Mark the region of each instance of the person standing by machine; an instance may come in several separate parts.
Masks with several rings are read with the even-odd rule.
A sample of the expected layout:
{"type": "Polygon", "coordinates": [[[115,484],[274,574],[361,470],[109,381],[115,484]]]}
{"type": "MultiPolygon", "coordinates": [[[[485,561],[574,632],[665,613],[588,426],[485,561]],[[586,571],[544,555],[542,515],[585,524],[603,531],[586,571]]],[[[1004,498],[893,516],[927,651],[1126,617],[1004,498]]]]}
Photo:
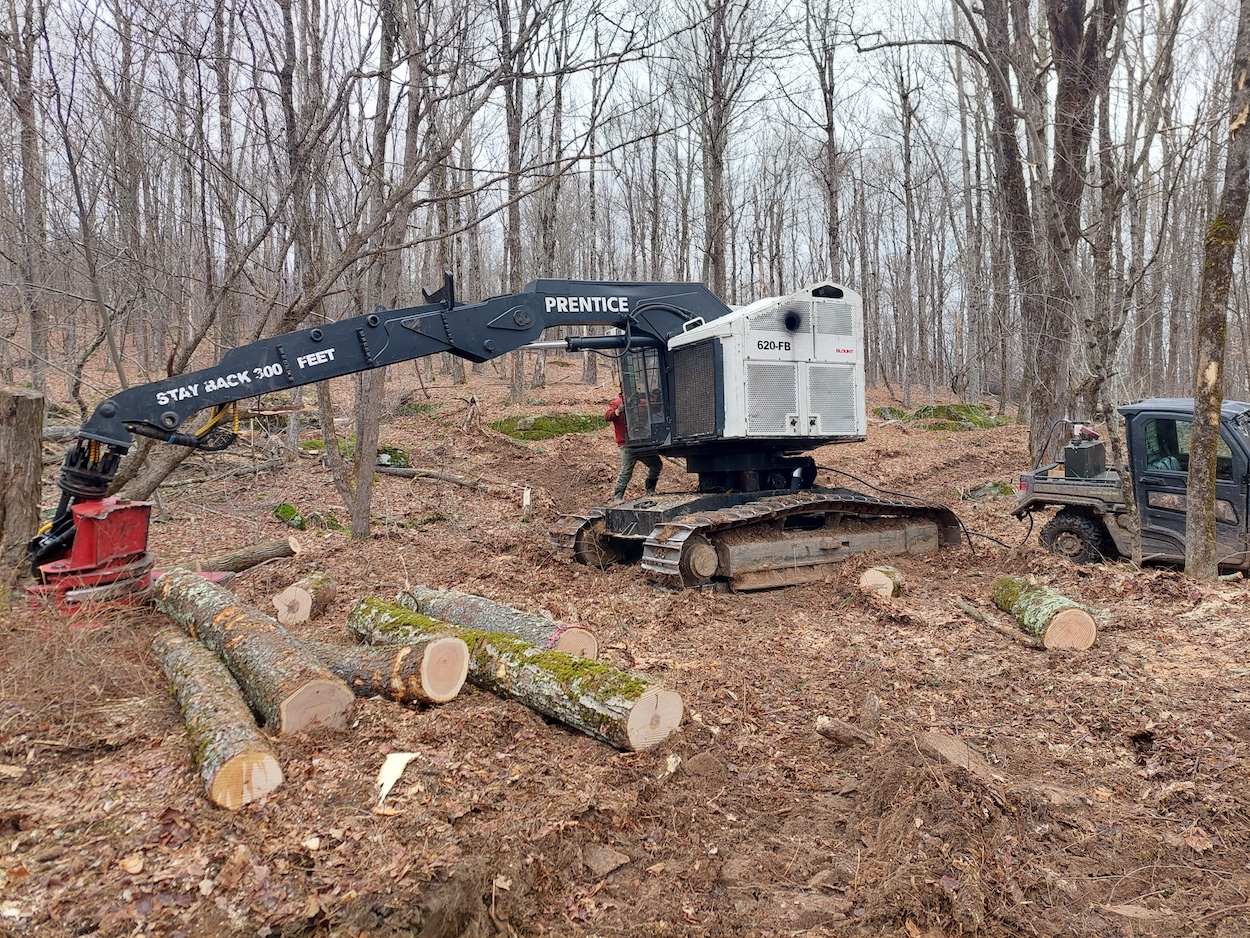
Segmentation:
{"type": "Polygon", "coordinates": [[[645,454],[639,453],[627,443],[627,423],[623,388],[605,412],[605,419],[612,424],[617,445],[620,450],[620,470],[614,489],[613,504],[621,504],[637,463],[642,462],[648,470],[644,486],[646,495],[655,494],[658,479],[662,469],[662,459],[657,453],[645,454]]]}

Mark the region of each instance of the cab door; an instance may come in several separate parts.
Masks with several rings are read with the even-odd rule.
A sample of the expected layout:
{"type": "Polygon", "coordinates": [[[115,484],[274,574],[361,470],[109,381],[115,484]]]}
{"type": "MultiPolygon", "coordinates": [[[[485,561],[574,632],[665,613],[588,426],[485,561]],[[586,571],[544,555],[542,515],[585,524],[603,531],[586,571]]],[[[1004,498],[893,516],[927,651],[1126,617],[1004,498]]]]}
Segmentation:
{"type": "MultiPolygon", "coordinates": [[[[1184,561],[1188,471],[1192,423],[1190,419],[1173,415],[1145,413],[1136,417],[1134,465],[1142,467],[1135,479],[1135,490],[1141,517],[1143,560],[1184,561]]],[[[1242,566],[1247,558],[1244,534],[1247,505],[1244,481],[1248,467],[1242,449],[1226,439],[1227,429],[1222,427],[1217,453],[1216,503],[1215,507],[1217,552],[1220,565],[1242,566]]]]}

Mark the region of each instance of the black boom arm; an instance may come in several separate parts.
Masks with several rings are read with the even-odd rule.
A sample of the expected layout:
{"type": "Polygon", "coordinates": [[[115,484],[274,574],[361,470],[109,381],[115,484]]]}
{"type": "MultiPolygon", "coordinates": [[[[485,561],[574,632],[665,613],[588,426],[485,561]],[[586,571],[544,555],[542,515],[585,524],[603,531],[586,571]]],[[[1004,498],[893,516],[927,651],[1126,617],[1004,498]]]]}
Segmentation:
{"type": "Polygon", "coordinates": [[[120,391],[99,405],[81,430],[63,465],[60,482],[62,498],[50,529],[31,541],[30,550],[36,564],[65,552],[74,537],[70,506],[77,501],[104,496],[134,435],[205,449],[222,449],[234,439],[230,433],[180,433],[179,428],[197,412],[211,411],[219,421],[228,405],[245,399],[447,351],[474,362],[490,360],[535,341],[547,327],[592,324],[618,327],[624,334],[587,341],[582,347],[613,348],[663,344],[694,320],[710,321],[729,313],[729,308],[701,285],[682,283],[625,283],[547,280],[532,281],[521,293],[495,297],[476,303],[456,305],[452,280],[448,275],[440,291],[426,294],[427,305],[375,312],[268,338],[231,350],[215,366],[120,391]]]}

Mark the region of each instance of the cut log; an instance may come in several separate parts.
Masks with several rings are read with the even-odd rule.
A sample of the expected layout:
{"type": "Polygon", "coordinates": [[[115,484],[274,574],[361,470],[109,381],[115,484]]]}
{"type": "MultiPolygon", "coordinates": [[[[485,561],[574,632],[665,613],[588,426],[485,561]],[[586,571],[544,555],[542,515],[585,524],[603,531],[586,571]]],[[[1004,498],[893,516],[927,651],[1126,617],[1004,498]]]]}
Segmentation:
{"type": "Polygon", "coordinates": [[[7,593],[18,569],[27,566],[26,549],[29,540],[36,534],[39,518],[41,436],[45,406],[44,395],[31,390],[19,388],[2,388],[0,392],[0,562],[3,591],[7,593]]]}
{"type": "Polygon", "coordinates": [[[213,558],[196,562],[196,569],[202,570],[232,572],[237,573],[269,560],[297,556],[302,549],[295,537],[291,537],[270,541],[229,552],[213,558]]]}
{"type": "Polygon", "coordinates": [[[320,726],[335,729],[345,728],[354,698],[351,689],[301,646],[275,619],[243,603],[234,593],[189,570],[173,569],[163,574],[155,583],[154,598],[156,606],[221,658],[237,680],[252,708],[277,732],[291,733],[320,726]]]}
{"type": "Polygon", "coordinates": [[[1011,615],[1024,631],[1035,638],[1047,649],[1086,650],[1094,644],[1097,633],[1096,622],[1089,609],[1044,586],[1030,583],[1023,579],[1004,576],[995,580],[992,591],[993,599],[997,607],[1011,615]]]}
{"type": "Polygon", "coordinates": [[[469,649],[462,639],[446,635],[428,639],[416,640],[404,645],[348,646],[302,639],[301,644],[327,666],[329,670],[347,683],[358,697],[381,697],[401,703],[443,703],[457,697],[466,679],[469,663],[469,649]]]}
{"type": "Polygon", "coordinates": [[[273,603],[277,611],[276,617],[281,624],[287,627],[307,622],[321,615],[334,600],[336,595],[336,584],[325,572],[314,571],[280,592],[273,597],[273,603]]]}
{"type": "Polygon", "coordinates": [[[682,720],[681,696],[642,677],[620,670],[606,663],[539,648],[512,635],[453,626],[401,607],[366,597],[349,612],[348,625],[364,641],[377,644],[406,642],[448,632],[464,639],[470,650],[468,682],[492,692],[519,701],[532,709],[598,739],[625,750],[643,750],[668,738],[682,720]]]}
{"type": "Polygon", "coordinates": [[[890,599],[901,594],[903,587],[903,577],[897,569],[889,566],[877,566],[866,569],[859,578],[859,587],[862,591],[875,594],[885,599],[890,599]]]}
{"type": "Polygon", "coordinates": [[[417,585],[402,593],[397,601],[398,605],[432,618],[467,628],[488,632],[498,632],[513,635],[541,649],[559,651],[589,659],[597,658],[597,638],[587,626],[561,623],[541,615],[523,612],[507,605],[479,596],[454,590],[433,590],[417,585]]]}
{"type": "Polygon", "coordinates": [[[157,632],[152,643],[152,650],[168,679],[174,696],[182,712],[191,747],[193,761],[210,799],[220,807],[234,810],[269,793],[282,784],[283,774],[270,742],[259,730],[237,683],[217,656],[179,629],[168,627],[157,632]]]}

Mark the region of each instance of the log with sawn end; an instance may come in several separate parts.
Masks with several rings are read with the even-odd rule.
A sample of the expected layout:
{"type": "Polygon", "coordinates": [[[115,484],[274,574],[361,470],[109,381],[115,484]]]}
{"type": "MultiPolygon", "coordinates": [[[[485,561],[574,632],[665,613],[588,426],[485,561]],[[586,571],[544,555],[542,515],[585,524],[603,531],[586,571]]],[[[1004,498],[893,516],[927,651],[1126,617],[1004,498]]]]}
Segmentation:
{"type": "Polygon", "coordinates": [[[371,598],[364,598],[349,612],[348,625],[363,641],[378,644],[407,642],[427,635],[452,634],[464,639],[470,650],[469,683],[514,700],[597,739],[626,750],[642,750],[658,744],[676,729],[682,718],[681,696],[648,680],[604,663],[540,648],[511,635],[452,626],[407,609],[371,598]]]}
{"type": "Polygon", "coordinates": [[[546,616],[525,612],[487,598],[455,590],[434,590],[421,586],[415,586],[401,593],[398,604],[423,615],[459,626],[484,631],[511,634],[543,649],[559,651],[589,659],[597,659],[598,649],[597,638],[588,627],[557,622],[546,616]]]}
{"type": "Polygon", "coordinates": [[[313,571],[281,591],[273,597],[273,604],[277,612],[276,617],[281,624],[287,627],[307,622],[320,616],[336,597],[336,584],[329,575],[321,571],[313,571]]]}
{"type": "Polygon", "coordinates": [[[466,680],[469,663],[469,651],[465,642],[457,637],[445,635],[428,638],[415,639],[403,645],[360,645],[348,646],[300,638],[300,643],[346,683],[358,697],[381,697],[401,703],[444,703],[456,697],[466,680]]]}
{"type": "Polygon", "coordinates": [[[191,571],[176,568],[160,576],[154,587],[154,604],[221,658],[237,680],[250,704],[275,731],[289,733],[321,726],[333,729],[345,728],[354,699],[353,691],[310,653],[273,618],[245,604],[235,594],[191,571]]]}
{"type": "Polygon", "coordinates": [[[291,536],[246,547],[211,558],[196,562],[196,568],[200,570],[238,573],[269,560],[296,556],[303,550],[295,537],[291,536]]]}
{"type": "Polygon", "coordinates": [[[220,807],[233,810],[268,794],[283,783],[283,773],[270,743],[259,729],[237,683],[219,658],[197,641],[178,629],[166,626],[152,640],[152,650],[169,680],[171,690],[182,712],[191,747],[193,763],[210,799],[220,807]]]}
{"type": "Polygon", "coordinates": [[[1011,576],[1003,576],[996,579],[991,590],[995,606],[1012,616],[1024,631],[1036,639],[1047,649],[1086,650],[1095,643],[1097,632],[1096,623],[1090,609],[1044,586],[1011,576]]]}
{"type": "Polygon", "coordinates": [[[860,589],[865,592],[875,594],[884,599],[890,599],[901,594],[904,581],[901,573],[893,567],[884,565],[867,568],[861,575],[858,582],[860,589]]]}

